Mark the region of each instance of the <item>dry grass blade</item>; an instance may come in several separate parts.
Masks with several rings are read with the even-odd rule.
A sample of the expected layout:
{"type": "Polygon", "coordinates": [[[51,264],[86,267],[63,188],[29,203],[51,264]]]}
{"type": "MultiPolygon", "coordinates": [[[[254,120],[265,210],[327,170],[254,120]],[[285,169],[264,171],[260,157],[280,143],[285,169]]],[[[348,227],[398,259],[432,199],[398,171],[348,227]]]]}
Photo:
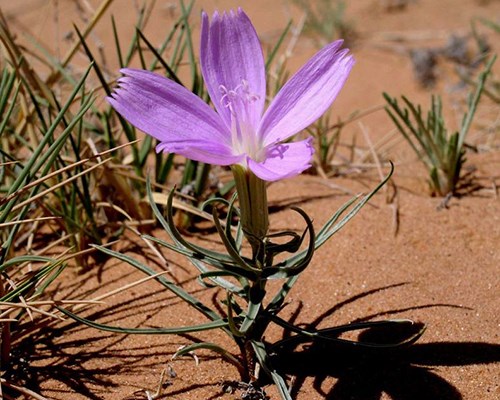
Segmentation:
{"type": "Polygon", "coordinates": [[[133,221],[133,218],[122,208],[114,204],[106,202],[97,202],[95,205],[96,207],[109,208],[117,212],[122,215],[129,221],[133,221]]]}
{"type": "MultiPolygon", "coordinates": [[[[127,143],[102,152],[95,155],[79,161],[74,162],[70,165],[61,168],[43,176],[42,177],[27,184],[23,186],[19,189],[8,196],[0,199],[0,205],[5,203],[9,201],[13,198],[18,196],[22,193],[28,190],[33,187],[37,186],[43,182],[63,173],[71,170],[92,160],[113,152],[122,148],[129,146],[134,143],[127,143]]],[[[86,170],[88,173],[91,170],[86,170]]],[[[68,181],[64,181],[67,183],[68,181]]]]}
{"type": "MultiPolygon", "coordinates": [[[[175,208],[192,214],[212,222],[213,218],[211,214],[203,211],[198,208],[191,205],[183,201],[173,198],[173,207],[175,208]]],[[[154,202],[165,206],[168,202],[168,195],[161,193],[154,192],[152,195],[154,202]]]]}
{"type": "MultiPolygon", "coordinates": [[[[27,303],[31,306],[57,305],[73,305],[86,304],[84,305],[91,304],[103,304],[103,302],[96,300],[41,300],[37,301],[30,301],[27,303]]],[[[0,302],[0,308],[8,306],[19,307],[19,303],[7,302],[0,302]]]]}
{"type": "Polygon", "coordinates": [[[24,301],[19,303],[5,302],[0,302],[0,311],[4,308],[7,309],[0,314],[0,318],[2,318],[7,315],[8,315],[12,312],[16,311],[16,312],[20,309],[24,309],[28,314],[32,322],[34,321],[33,312],[55,319],[63,320],[63,318],[40,308],[34,306],[28,302],[24,301]]]}
{"type": "Polygon", "coordinates": [[[57,217],[53,216],[55,217],[42,217],[30,219],[21,220],[17,221],[11,221],[3,223],[0,223],[0,228],[4,228],[20,224],[25,224],[35,222],[51,220],[59,219],[61,217],[57,217]]]}
{"type": "Polygon", "coordinates": [[[20,162],[16,161],[12,161],[8,162],[0,162],[0,167],[3,167],[15,164],[17,164],[20,162]]]}
{"type": "Polygon", "coordinates": [[[384,105],[376,105],[363,110],[357,111],[351,114],[347,119],[334,124],[327,128],[330,130],[337,128],[340,128],[355,121],[363,118],[374,113],[379,111],[384,110],[384,105]]]}
{"type": "MultiPolygon", "coordinates": [[[[359,125],[369,149],[369,151],[376,165],[379,177],[381,180],[385,177],[384,176],[382,165],[379,155],[378,155],[376,150],[370,137],[368,130],[364,124],[360,122],[359,125]]],[[[387,193],[387,188],[388,187],[384,186],[383,190],[387,193]]]]}
{"type": "Polygon", "coordinates": [[[90,172],[108,162],[112,159],[106,159],[83,171],[70,177],[65,180],[60,182],[61,183],[56,184],[32,197],[18,204],[12,208],[12,212],[17,210],[41,198],[72,181],[73,181],[86,174],[90,172]]]}
{"type": "MultiPolygon", "coordinates": [[[[155,279],[160,276],[167,274],[170,271],[164,271],[157,273],[128,284],[116,289],[94,298],[88,301],[82,301],[84,300],[79,301],[73,309],[75,311],[79,310],[87,306],[92,305],[99,304],[103,304],[103,300],[114,295],[134,287],[151,280],[155,279]]],[[[72,304],[67,302],[66,302],[66,304],[72,304]]]]}
{"type": "MultiPolygon", "coordinates": [[[[393,195],[391,196],[389,192],[389,185],[385,185],[383,188],[386,198],[386,203],[392,208],[393,235],[396,236],[399,231],[399,207],[396,187],[394,184],[390,186],[393,187],[393,195]]],[[[375,163],[376,163],[378,173],[381,180],[384,176],[383,173],[382,164],[378,155],[375,147],[373,144],[368,131],[364,124],[360,123],[359,124],[375,163]]]]}
{"type": "MultiPolygon", "coordinates": [[[[85,38],[90,34],[97,23],[102,17],[107,9],[111,4],[114,0],[104,0],[100,5],[95,14],[87,26],[82,32],[82,37],[85,38]]],[[[80,40],[75,42],[71,49],[69,50],[61,63],[61,67],[65,67],[69,64],[73,57],[77,52],[81,44],[80,40]]],[[[60,70],[56,70],[46,79],[46,84],[50,86],[56,81],[58,80],[61,74],[60,70]]]]}
{"type": "Polygon", "coordinates": [[[9,302],[0,302],[0,322],[16,322],[19,320],[15,318],[8,318],[9,315],[14,312],[18,313],[19,310],[25,310],[29,315],[31,321],[34,322],[33,312],[56,320],[64,321],[63,317],[54,313],[45,310],[39,307],[44,306],[71,305],[79,305],[80,307],[94,305],[105,304],[97,299],[89,300],[75,300],[41,301],[25,301],[23,298],[23,301],[19,303],[9,302]]]}
{"type": "Polygon", "coordinates": [[[0,378],[0,384],[5,386],[6,387],[14,390],[23,395],[28,396],[36,400],[49,400],[49,399],[27,388],[13,384],[9,382],[5,379],[4,378],[0,378]]]}
{"type": "MultiPolygon", "coordinates": [[[[84,255],[90,254],[96,251],[96,249],[91,247],[80,251],[68,254],[69,253],[71,249],[69,249],[66,251],[60,254],[57,258],[60,262],[64,262],[73,259],[78,258],[84,255]]],[[[104,247],[108,247],[113,245],[117,243],[119,241],[114,241],[101,245],[104,247]]]]}

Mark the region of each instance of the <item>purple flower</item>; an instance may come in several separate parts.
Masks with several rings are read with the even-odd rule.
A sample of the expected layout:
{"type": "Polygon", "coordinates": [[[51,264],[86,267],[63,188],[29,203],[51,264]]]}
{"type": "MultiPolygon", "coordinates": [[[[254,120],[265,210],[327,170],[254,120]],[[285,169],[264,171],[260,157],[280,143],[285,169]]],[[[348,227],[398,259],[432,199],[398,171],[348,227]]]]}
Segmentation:
{"type": "Polygon", "coordinates": [[[246,14],[240,8],[236,13],[232,11],[222,14],[215,12],[210,23],[207,14],[202,14],[201,48],[200,53],[202,74],[216,112],[201,99],[182,86],[168,79],[144,70],[122,69],[123,76],[119,80],[119,86],[108,100],[120,114],[138,128],[161,141],[155,150],[180,154],[191,159],[212,164],[223,165],[239,164],[249,169],[262,180],[272,181],[297,175],[309,167],[314,149],[310,146],[312,138],[292,143],[283,143],[318,119],[333,102],[346,80],[354,62],[347,49],[341,49],[342,41],[336,41],[326,46],[313,57],[287,82],[264,112],[266,89],[265,65],[261,46],[254,28],[246,14]]]}

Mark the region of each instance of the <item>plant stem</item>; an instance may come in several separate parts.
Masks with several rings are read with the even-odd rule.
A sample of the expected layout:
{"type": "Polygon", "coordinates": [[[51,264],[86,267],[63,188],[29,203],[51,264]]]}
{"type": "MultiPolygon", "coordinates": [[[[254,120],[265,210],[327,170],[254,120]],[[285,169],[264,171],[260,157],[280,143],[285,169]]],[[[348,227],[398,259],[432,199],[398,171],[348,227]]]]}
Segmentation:
{"type": "Polygon", "coordinates": [[[240,206],[240,216],[243,232],[245,236],[252,248],[252,258],[257,265],[263,265],[264,255],[263,242],[268,232],[269,226],[268,207],[267,203],[266,182],[259,178],[247,169],[239,165],[234,165],[231,167],[235,180],[237,193],[240,206]]]}

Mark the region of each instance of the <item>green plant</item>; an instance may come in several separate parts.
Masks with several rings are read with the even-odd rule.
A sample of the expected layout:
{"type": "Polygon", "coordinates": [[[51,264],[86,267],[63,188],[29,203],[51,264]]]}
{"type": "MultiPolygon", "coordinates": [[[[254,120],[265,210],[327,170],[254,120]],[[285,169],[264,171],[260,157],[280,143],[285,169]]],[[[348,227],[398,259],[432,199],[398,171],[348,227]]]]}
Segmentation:
{"type": "Polygon", "coordinates": [[[497,57],[492,57],[479,77],[474,93],[468,97],[468,109],[462,120],[460,130],[450,135],[443,118],[441,100],[439,96],[432,96],[431,107],[425,117],[420,106],[416,106],[406,97],[402,95],[403,106],[399,105],[398,101],[386,93],[382,94],[387,102],[386,111],[398,129],[427,168],[429,173],[429,182],[431,193],[440,196],[455,195],[460,179],[460,174],[465,158],[464,143],[474,117],[479,101],[484,90],[486,80],[497,57]]]}
{"type": "MultiPolygon", "coordinates": [[[[314,157],[313,166],[317,173],[321,176],[326,178],[339,173],[339,167],[334,165],[334,159],[337,154],[337,150],[341,144],[341,134],[343,129],[351,123],[381,109],[383,106],[377,106],[362,110],[358,110],[352,113],[344,120],[339,119],[335,124],[330,123],[330,112],[326,113],[305,131],[314,138],[315,153],[314,157]]],[[[348,164],[353,161],[346,160],[348,164]]],[[[351,146],[351,152],[355,145],[351,146]]]]}
{"type": "MultiPolygon", "coordinates": [[[[135,220],[147,221],[151,213],[143,204],[145,193],[145,176],[148,169],[154,170],[153,185],[156,189],[168,184],[177,163],[182,169],[179,198],[184,204],[178,218],[187,228],[191,223],[191,211],[196,212],[196,207],[217,190],[207,184],[211,166],[187,160],[175,160],[174,154],[151,156],[151,151],[156,144],[154,139],[148,136],[141,138],[136,129],[121,118],[109,107],[91,105],[89,115],[74,131],[63,148],[57,163],[62,167],[66,159],[77,161],[91,154],[95,155],[101,151],[114,149],[111,161],[97,171],[96,181],[102,181],[95,188],[93,201],[85,190],[89,186],[82,177],[81,193],[69,193],[67,187],[58,192],[61,201],[58,208],[74,207],[66,203],[66,198],[84,206],[88,215],[77,224],[88,225],[84,231],[80,230],[77,248],[82,249],[90,242],[96,242],[101,236],[119,236],[122,230],[95,232],[96,219],[116,219],[126,215],[135,220]],[[107,205],[93,212],[92,202],[107,205]],[[128,145],[126,149],[120,146],[126,141],[128,145]]],[[[60,107],[61,95],[75,86],[82,72],[74,59],[79,47],[86,53],[93,70],[78,96],[80,102],[89,96],[87,87],[93,87],[93,93],[105,92],[110,95],[112,82],[109,78],[106,65],[95,56],[88,38],[98,21],[102,20],[112,0],[104,0],[85,28],[74,27],[76,41],[66,56],[59,60],[32,37],[28,37],[33,47],[29,49],[16,43],[16,35],[11,32],[4,18],[0,24],[0,39],[4,46],[5,60],[12,65],[20,64],[15,70],[17,75],[23,82],[19,98],[23,108],[20,114],[15,108],[14,118],[2,120],[5,129],[19,134],[14,138],[9,138],[10,147],[21,153],[27,148],[26,133],[31,139],[39,140],[39,124],[43,126],[48,124],[60,107]],[[46,80],[30,63],[33,59],[40,60],[48,71],[46,80]],[[18,124],[18,115],[22,118],[22,123],[18,124]],[[14,141],[19,139],[20,143],[14,145],[14,141]]],[[[202,84],[202,79],[195,61],[189,20],[194,1],[186,5],[181,4],[181,13],[158,47],[153,46],[144,33],[151,8],[146,4],[140,8],[137,18],[136,30],[125,51],[114,18],[111,18],[111,33],[114,39],[114,48],[106,52],[108,60],[115,55],[118,65],[125,67],[138,63],[142,68],[164,72],[167,76],[191,88],[194,93],[208,100],[202,84]],[[186,64],[191,70],[190,78],[183,82],[177,77],[178,69],[186,64]]],[[[71,117],[69,110],[62,123],[71,117]]],[[[66,228],[76,227],[74,222],[66,228]]],[[[65,216],[69,210],[61,210],[65,216]]]]}
{"type": "Polygon", "coordinates": [[[331,125],[329,115],[325,113],[317,122],[307,129],[307,132],[314,137],[315,151],[315,155],[314,166],[320,175],[325,177],[332,171],[332,162],[340,142],[340,136],[343,125],[339,124],[331,125]]]}
{"type": "MultiPolygon", "coordinates": [[[[143,207],[142,200],[146,193],[146,171],[151,164],[149,155],[154,144],[149,135],[139,144],[135,128],[117,116],[111,108],[102,109],[94,104],[94,93],[102,90],[111,93],[104,66],[95,59],[87,39],[113,0],[104,0],[82,31],[75,27],[78,39],[61,61],[31,37],[33,49],[17,44],[17,34],[12,32],[0,10],[0,38],[2,62],[0,77],[0,220],[0,286],[2,346],[2,369],[7,369],[11,343],[12,324],[17,325],[26,315],[21,306],[42,297],[44,289],[56,278],[71,257],[78,267],[87,266],[92,249],[87,244],[100,244],[120,235],[128,225],[141,226],[153,223],[148,218],[149,210],[143,207]],[[71,64],[81,45],[92,64],[84,71],[71,64]],[[67,246],[63,260],[42,255],[55,246],[67,246]],[[40,69],[32,67],[33,60],[42,60],[48,78],[43,78],[40,69]],[[22,246],[39,236],[51,241],[47,247],[36,242],[22,246]],[[90,91],[92,69],[101,84],[90,91]],[[124,134],[128,142],[121,146],[124,134]]],[[[153,46],[143,32],[150,8],[142,7],[138,16],[137,28],[126,53],[122,53],[122,46],[114,19],[111,19],[117,60],[121,66],[127,66],[137,57],[142,66],[154,70],[162,69],[171,78],[180,82],[176,74],[186,58],[191,69],[191,90],[208,100],[194,56],[189,18],[193,5],[192,1],[186,6],[181,2],[182,13],[158,49],[153,46]]],[[[185,228],[190,222],[186,215],[206,216],[194,206],[214,193],[207,185],[210,165],[186,160],[180,182],[181,189],[191,187],[190,196],[177,192],[173,203],[185,228]]],[[[174,154],[157,154],[154,160],[154,189],[164,189],[174,167],[174,154]]],[[[270,51],[267,61],[271,65],[289,28],[270,51]]],[[[233,184],[220,190],[227,196],[233,184]]]]}
{"type": "Polygon", "coordinates": [[[394,320],[360,323],[319,330],[301,328],[279,317],[287,296],[303,271],[310,265],[315,251],[343,227],[390,178],[394,167],[381,183],[365,197],[354,198],[339,209],[316,234],[310,217],[299,208],[292,208],[305,222],[303,233],[287,230],[270,233],[266,183],[298,175],[309,167],[312,158],[311,139],[288,141],[324,113],[332,103],[349,75],[354,60],[347,50],[341,48],[341,40],[331,43],[314,55],[281,89],[263,113],[266,94],[265,64],[258,36],[247,15],[241,9],[222,14],[215,12],[210,23],[208,14],[202,13],[200,60],[206,85],[217,112],[179,83],[145,70],[125,69],[117,87],[108,100],[121,116],[161,141],[160,146],[196,160],[231,167],[237,192],[230,200],[219,198],[210,199],[203,205],[211,208],[213,224],[225,251],[213,250],[183,237],[174,220],[173,209],[174,189],[170,192],[164,216],[155,203],[152,191],[148,184],[148,196],[155,215],[169,236],[169,242],[147,235],[142,238],[185,256],[194,267],[202,287],[215,287],[221,296],[216,303],[203,301],[174,282],[156,274],[152,268],[130,256],[96,245],[100,251],[127,263],[151,277],[204,316],[208,321],[194,325],[164,328],[129,328],[104,324],[86,319],[64,308],[58,308],[69,317],[93,327],[111,332],[143,334],[181,334],[216,329],[222,330],[239,347],[239,354],[234,355],[224,346],[210,342],[195,343],[177,351],[176,357],[201,348],[215,351],[237,367],[243,380],[252,385],[263,385],[266,377],[273,380],[284,400],[291,398],[284,378],[272,363],[271,354],[285,342],[267,343],[265,337],[269,326],[275,325],[301,341],[339,342],[363,348],[392,348],[413,343],[423,332],[423,327],[408,320],[394,320]],[[344,332],[381,327],[413,327],[413,332],[390,343],[364,342],[348,340],[339,336],[344,332]],[[220,220],[218,208],[213,205],[225,206],[226,219],[220,220]]]}
{"type": "MultiPolygon", "coordinates": [[[[352,199],[341,207],[316,234],[310,219],[301,209],[294,209],[305,221],[306,227],[303,234],[287,231],[277,232],[258,239],[250,234],[253,249],[251,257],[244,255],[246,251],[243,241],[245,234],[240,220],[235,227],[230,222],[234,216],[242,213],[234,206],[235,196],[229,203],[224,199],[214,199],[209,202],[221,202],[227,206],[227,218],[222,222],[213,208],[213,221],[225,249],[225,253],[205,248],[184,239],[174,224],[172,210],[173,190],[170,194],[166,210],[166,219],[154,203],[151,190],[149,194],[154,213],[170,238],[169,242],[145,234],[143,238],[186,256],[198,272],[198,280],[204,288],[219,287],[226,296],[219,301],[226,307],[225,312],[205,303],[173,282],[162,276],[158,276],[152,268],[132,257],[97,245],[99,250],[128,264],[154,279],[203,315],[209,321],[197,325],[181,327],[157,328],[130,328],[107,325],[83,318],[64,308],[58,308],[66,315],[89,326],[106,331],[129,334],[181,334],[216,329],[222,329],[240,348],[240,355],[234,355],[222,345],[210,342],[200,342],[189,345],[178,351],[174,358],[198,349],[207,349],[215,352],[237,367],[242,379],[247,382],[264,377],[255,370],[255,361],[278,387],[283,399],[291,399],[284,379],[274,368],[269,355],[282,347],[290,338],[274,343],[266,343],[263,338],[269,326],[274,324],[288,332],[293,333],[292,340],[304,342],[340,342],[359,347],[376,348],[392,348],[411,344],[422,335],[424,328],[416,326],[412,334],[399,341],[383,344],[352,341],[338,337],[343,332],[382,327],[412,327],[414,323],[408,320],[390,320],[347,325],[319,330],[306,329],[295,326],[278,315],[284,306],[288,294],[312,259],[314,252],[343,227],[391,177],[392,169],[388,176],[372,191],[364,197],[352,199]],[[274,293],[268,293],[268,282],[278,280],[283,282],[274,293]],[[304,250],[299,249],[307,234],[309,242],[304,250]],[[287,258],[283,258],[285,253],[293,253],[287,258]]],[[[262,196],[257,192],[250,196],[262,196]]]]}

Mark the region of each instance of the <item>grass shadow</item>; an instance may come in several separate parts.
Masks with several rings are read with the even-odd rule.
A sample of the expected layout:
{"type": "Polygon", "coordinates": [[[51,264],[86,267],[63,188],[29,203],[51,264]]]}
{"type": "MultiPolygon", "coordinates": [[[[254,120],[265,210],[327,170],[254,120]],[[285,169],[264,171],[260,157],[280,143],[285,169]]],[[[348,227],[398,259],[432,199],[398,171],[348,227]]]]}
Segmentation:
{"type": "MultiPolygon", "coordinates": [[[[12,369],[7,370],[3,378],[54,400],[71,399],[73,394],[91,400],[100,400],[113,397],[113,390],[121,390],[121,381],[117,382],[114,376],[133,377],[140,373],[150,375],[154,371],[169,365],[173,352],[165,349],[178,347],[177,341],[167,338],[159,344],[146,341],[124,346],[122,342],[129,336],[99,331],[71,321],[68,325],[44,328],[17,344],[13,356],[22,361],[14,364],[12,369]],[[79,334],[83,330],[88,330],[88,334],[83,335],[79,334]],[[47,386],[45,381],[53,381],[47,386]]],[[[214,386],[209,382],[202,382],[189,385],[175,385],[175,379],[165,381],[164,388],[171,385],[165,398],[173,395],[185,393],[208,386],[214,386]]],[[[141,387],[141,381],[131,380],[126,383],[130,387],[130,399],[147,398],[146,390],[154,391],[157,387],[148,387],[147,382],[141,387]]],[[[24,398],[11,390],[8,394],[12,398],[24,398]]]]}

